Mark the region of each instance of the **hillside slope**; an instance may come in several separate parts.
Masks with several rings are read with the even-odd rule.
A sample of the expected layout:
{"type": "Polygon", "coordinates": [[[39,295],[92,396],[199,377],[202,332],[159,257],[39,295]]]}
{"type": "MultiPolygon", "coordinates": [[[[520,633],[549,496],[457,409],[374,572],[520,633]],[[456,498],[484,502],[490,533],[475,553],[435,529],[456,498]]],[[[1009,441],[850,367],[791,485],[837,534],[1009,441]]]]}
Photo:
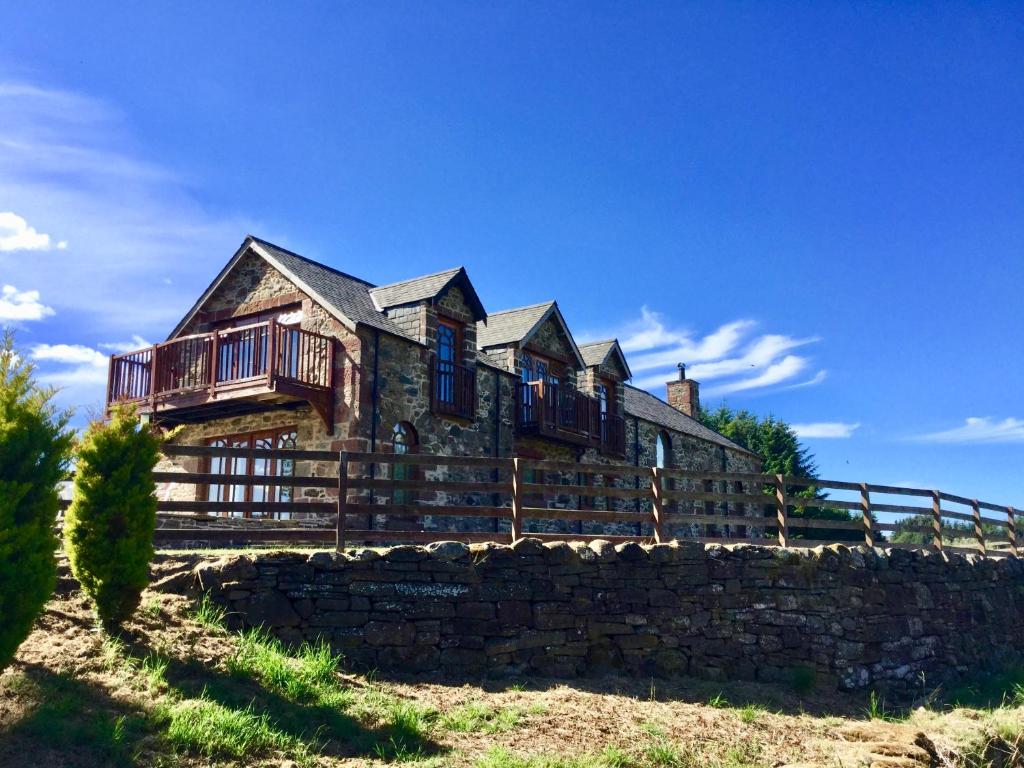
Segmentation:
{"type": "MultiPolygon", "coordinates": [[[[475,768],[664,768],[810,765],[888,768],[951,765],[1020,765],[1024,712],[1016,701],[994,709],[918,709],[897,722],[881,702],[813,690],[813,681],[795,681],[788,687],[610,677],[569,682],[545,679],[454,681],[376,678],[347,671],[326,648],[286,649],[260,634],[241,635],[224,630],[220,614],[194,596],[149,589],[135,621],[118,641],[105,638],[97,629],[84,598],[67,577],[12,666],[0,676],[0,765],[68,766],[335,765],[471,766],[475,768]]],[[[185,582],[195,559],[162,558],[153,575],[168,588],[185,582]]]]}

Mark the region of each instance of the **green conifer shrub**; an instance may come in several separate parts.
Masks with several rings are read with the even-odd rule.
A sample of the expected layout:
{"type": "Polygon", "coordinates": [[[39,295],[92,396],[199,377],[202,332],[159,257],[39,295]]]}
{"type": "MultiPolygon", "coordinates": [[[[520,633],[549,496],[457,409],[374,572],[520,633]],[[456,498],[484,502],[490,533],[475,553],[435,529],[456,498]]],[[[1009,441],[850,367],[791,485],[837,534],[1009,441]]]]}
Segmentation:
{"type": "Polygon", "coordinates": [[[159,458],[160,439],[148,425],[140,425],[134,408],[118,407],[108,422],[96,421],[90,425],[76,451],[77,460],[72,501],[65,526],[65,546],[74,574],[93,603],[101,623],[108,632],[115,632],[130,618],[139,604],[142,591],[147,585],[152,556],[157,504],[152,473],[159,458]]]}
{"type": "Polygon", "coordinates": [[[0,342],[0,670],[9,663],[54,589],[56,580],[56,552],[58,544],[55,526],[59,503],[58,484],[66,478],[73,436],[66,428],[70,414],[57,410],[52,403],[53,390],[39,386],[34,379],[32,366],[15,353],[13,335],[7,331],[0,342]]]}

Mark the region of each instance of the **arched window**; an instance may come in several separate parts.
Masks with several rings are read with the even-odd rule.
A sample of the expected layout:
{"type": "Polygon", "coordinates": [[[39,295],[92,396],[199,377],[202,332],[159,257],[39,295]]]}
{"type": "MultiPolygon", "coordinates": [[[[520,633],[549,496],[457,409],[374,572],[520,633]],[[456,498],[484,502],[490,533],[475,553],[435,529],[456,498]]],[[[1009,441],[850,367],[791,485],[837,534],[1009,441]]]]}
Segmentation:
{"type": "MultiPolygon", "coordinates": [[[[392,433],[393,453],[402,455],[415,453],[418,443],[418,439],[414,428],[409,422],[400,422],[394,426],[392,433]]],[[[413,479],[413,465],[397,462],[392,465],[392,480],[408,480],[413,479]]],[[[398,488],[393,490],[392,504],[407,504],[410,496],[406,489],[398,488]]]]}
{"type": "Polygon", "coordinates": [[[665,468],[671,466],[671,440],[669,436],[666,432],[661,432],[657,434],[656,445],[656,466],[659,468],[665,468]]]}

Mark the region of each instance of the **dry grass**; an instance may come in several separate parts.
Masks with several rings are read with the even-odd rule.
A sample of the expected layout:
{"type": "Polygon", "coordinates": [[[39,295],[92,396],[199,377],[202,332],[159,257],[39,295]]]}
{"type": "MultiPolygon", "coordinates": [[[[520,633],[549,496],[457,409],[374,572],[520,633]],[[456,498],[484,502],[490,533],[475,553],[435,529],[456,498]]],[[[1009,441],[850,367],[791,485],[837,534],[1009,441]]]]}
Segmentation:
{"type": "Polygon", "coordinates": [[[219,628],[216,612],[204,612],[183,596],[148,592],[134,623],[119,642],[109,640],[97,630],[81,594],[74,592],[53,600],[12,667],[0,676],[0,765],[80,766],[137,765],[173,766],[282,765],[282,760],[320,766],[403,764],[441,768],[750,768],[754,766],[808,765],[901,768],[932,765],[997,766],[1024,765],[1020,752],[1024,721],[1018,702],[990,709],[918,710],[897,721],[869,717],[869,701],[794,687],[680,681],[672,683],[621,677],[570,681],[535,679],[450,683],[418,679],[382,680],[334,669],[335,659],[322,647],[290,650],[260,636],[241,637],[219,628]]]}

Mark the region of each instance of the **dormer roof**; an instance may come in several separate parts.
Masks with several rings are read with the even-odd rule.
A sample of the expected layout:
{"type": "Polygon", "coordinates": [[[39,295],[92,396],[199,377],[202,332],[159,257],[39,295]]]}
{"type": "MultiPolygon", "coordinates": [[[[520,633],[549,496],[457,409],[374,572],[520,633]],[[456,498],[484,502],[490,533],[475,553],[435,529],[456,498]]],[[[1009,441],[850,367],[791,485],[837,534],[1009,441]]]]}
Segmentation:
{"type": "Polygon", "coordinates": [[[414,278],[371,289],[369,293],[377,309],[382,311],[399,306],[417,303],[421,301],[435,301],[441,298],[446,291],[453,286],[458,286],[462,292],[473,313],[474,320],[479,321],[485,319],[487,315],[464,267],[460,266],[432,274],[414,278]]]}
{"type": "Polygon", "coordinates": [[[522,307],[499,311],[489,314],[486,320],[477,324],[477,345],[482,350],[495,347],[515,345],[524,347],[548,319],[554,319],[570,345],[579,368],[585,367],[585,363],[556,302],[552,300],[522,307]]]}
{"type": "Polygon", "coordinates": [[[617,339],[611,339],[579,345],[579,350],[587,367],[598,367],[603,365],[611,358],[615,358],[625,373],[625,379],[631,379],[632,375],[617,339]]]}

